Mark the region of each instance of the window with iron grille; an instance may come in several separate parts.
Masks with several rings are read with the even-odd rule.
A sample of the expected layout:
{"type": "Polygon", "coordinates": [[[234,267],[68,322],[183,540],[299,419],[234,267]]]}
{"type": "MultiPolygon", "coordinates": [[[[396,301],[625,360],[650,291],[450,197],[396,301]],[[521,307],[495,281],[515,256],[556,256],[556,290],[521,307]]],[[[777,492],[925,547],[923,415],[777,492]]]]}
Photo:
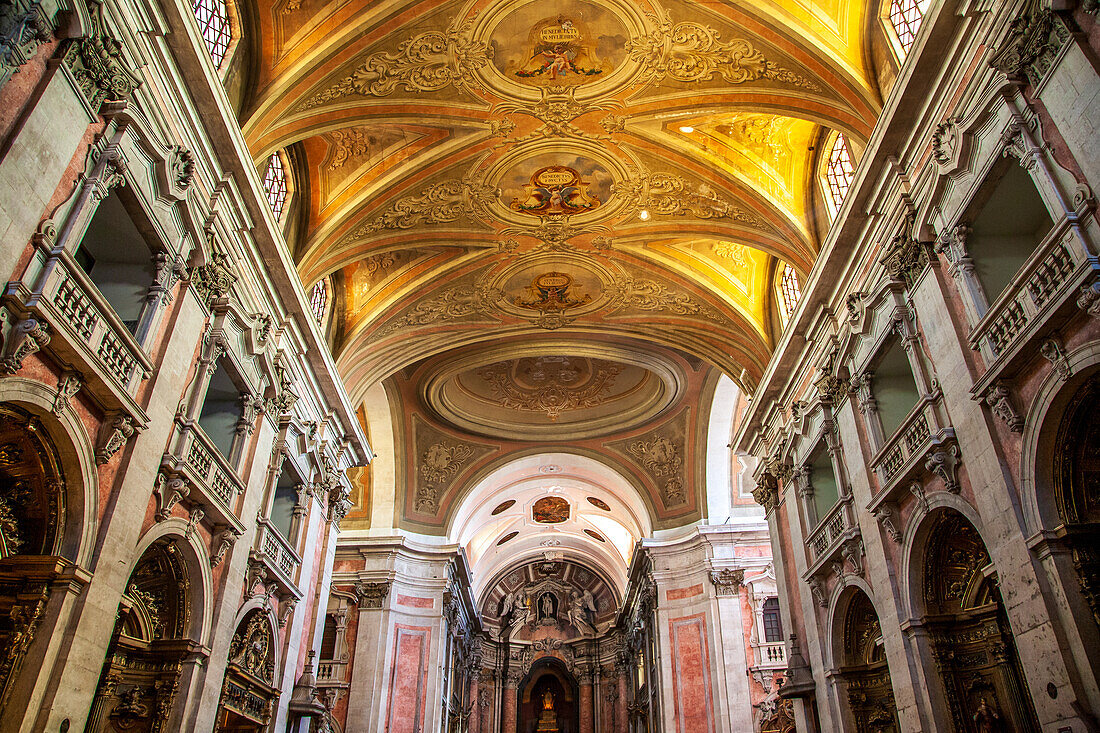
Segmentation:
{"type": "Polygon", "coordinates": [[[770,643],[779,642],[783,641],[783,637],[778,598],[774,597],[770,597],[765,600],[763,605],[762,612],[765,642],[770,643]]]}
{"type": "Polygon", "coordinates": [[[322,322],[326,311],[328,296],[328,290],[326,280],[321,280],[316,283],[311,290],[309,299],[312,311],[318,323],[322,322]]]}
{"type": "Polygon", "coordinates": [[[263,181],[263,185],[270,205],[276,220],[280,220],[288,193],[286,171],[280,154],[276,152],[270,157],[263,181]]]}
{"type": "Polygon", "coordinates": [[[892,0],[889,16],[889,20],[904,51],[908,53],[919,30],[928,4],[928,0],[892,0]]]}
{"type": "Polygon", "coordinates": [[[854,174],[854,168],[848,142],[843,134],[838,134],[829,152],[825,174],[830,200],[834,214],[838,212],[852,182],[854,174]]]}
{"type": "Polygon", "coordinates": [[[785,264],[780,277],[778,290],[780,306],[784,323],[788,320],[793,312],[801,295],[801,290],[797,275],[791,266],[785,264]]]}
{"type": "Polygon", "coordinates": [[[225,0],[193,0],[193,10],[200,29],[201,34],[207,46],[215,66],[220,67],[228,51],[232,37],[228,11],[225,0]]]}

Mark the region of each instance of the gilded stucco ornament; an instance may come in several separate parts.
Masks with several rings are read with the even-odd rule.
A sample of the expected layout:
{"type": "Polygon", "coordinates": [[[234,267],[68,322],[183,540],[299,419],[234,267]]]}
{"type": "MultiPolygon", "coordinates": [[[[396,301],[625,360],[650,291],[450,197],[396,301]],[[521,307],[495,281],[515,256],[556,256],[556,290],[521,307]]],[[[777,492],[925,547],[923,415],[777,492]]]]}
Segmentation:
{"type": "Polygon", "coordinates": [[[718,31],[706,25],[690,21],[673,24],[671,16],[666,12],[659,15],[646,14],[655,29],[645,36],[628,41],[627,46],[631,59],[640,65],[642,83],[660,83],[666,80],[681,82],[711,81],[717,75],[729,84],[741,84],[762,79],[790,85],[812,91],[821,90],[814,82],[770,60],[747,40],[739,39],[723,42],[718,31]]]}
{"type": "Polygon", "coordinates": [[[428,186],[418,194],[402,197],[384,212],[357,228],[342,239],[343,243],[352,242],[384,230],[406,230],[417,226],[450,223],[465,218],[485,220],[485,207],[499,194],[497,188],[486,184],[474,175],[463,179],[445,181],[428,186]]]}
{"type": "Polygon", "coordinates": [[[635,170],[627,178],[615,182],[611,188],[612,193],[636,208],[644,208],[654,214],[666,216],[687,216],[703,219],[728,219],[749,228],[765,230],[770,229],[764,221],[720,196],[706,184],[700,184],[694,187],[681,176],[664,172],[651,173],[635,170]]]}
{"type": "Polygon", "coordinates": [[[399,89],[413,93],[439,91],[450,87],[463,88],[473,85],[474,72],[488,63],[492,57],[492,46],[469,37],[476,18],[472,17],[455,23],[445,31],[433,31],[422,33],[401,42],[395,52],[376,52],[371,54],[351,73],[332,86],[309,98],[299,109],[306,110],[350,96],[386,97],[399,89]]]}
{"type": "Polygon", "coordinates": [[[684,482],[681,473],[683,464],[682,447],[664,435],[654,434],[630,443],[628,447],[629,453],[636,458],[660,485],[660,492],[663,503],[668,507],[686,502],[684,482]]]}

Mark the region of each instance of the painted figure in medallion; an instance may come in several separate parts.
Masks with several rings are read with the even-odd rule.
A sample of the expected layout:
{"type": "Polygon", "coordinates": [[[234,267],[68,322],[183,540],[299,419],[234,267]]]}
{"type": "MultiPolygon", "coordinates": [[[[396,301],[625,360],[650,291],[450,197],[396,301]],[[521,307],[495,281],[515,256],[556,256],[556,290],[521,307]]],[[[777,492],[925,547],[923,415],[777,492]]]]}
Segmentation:
{"type": "Polygon", "coordinates": [[[566,166],[555,165],[544,167],[536,171],[528,184],[524,184],[524,191],[521,197],[513,199],[510,206],[513,210],[539,216],[575,214],[597,208],[601,203],[598,196],[588,191],[589,183],[581,180],[580,174],[574,169],[566,166]]]}
{"type": "Polygon", "coordinates": [[[526,63],[514,71],[516,77],[528,83],[540,86],[573,86],[602,74],[607,70],[606,65],[597,56],[587,33],[579,19],[560,15],[537,22],[531,30],[528,41],[529,54],[526,63]]]}

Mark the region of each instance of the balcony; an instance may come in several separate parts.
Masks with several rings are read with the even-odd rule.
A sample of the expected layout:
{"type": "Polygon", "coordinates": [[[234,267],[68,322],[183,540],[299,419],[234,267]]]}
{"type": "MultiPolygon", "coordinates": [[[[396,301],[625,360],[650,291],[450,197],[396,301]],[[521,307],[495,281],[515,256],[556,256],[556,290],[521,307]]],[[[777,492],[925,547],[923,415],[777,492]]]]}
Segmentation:
{"type": "Polygon", "coordinates": [[[806,543],[810,553],[807,575],[811,575],[823,566],[827,560],[833,556],[845,540],[858,535],[859,530],[851,510],[851,497],[847,496],[840,499],[817,525],[809,535],[806,543]]]}
{"type": "Polygon", "coordinates": [[[785,668],[787,663],[786,648],[785,642],[764,642],[754,645],[756,656],[756,667],[766,669],[781,668],[785,668]]]}
{"type": "Polygon", "coordinates": [[[266,517],[260,516],[258,520],[257,534],[252,556],[261,562],[278,580],[285,590],[300,598],[302,594],[297,587],[299,572],[302,561],[290,544],[266,517]]]}
{"type": "Polygon", "coordinates": [[[347,671],[348,661],[324,660],[319,662],[316,676],[318,687],[333,686],[342,686],[346,684],[347,680],[347,671]]]}
{"type": "Polygon", "coordinates": [[[183,475],[191,486],[191,492],[188,496],[188,502],[203,504],[207,516],[216,523],[229,525],[242,532],[245,527],[237,515],[238,498],[244,493],[245,486],[233,468],[197,425],[181,425],[177,422],[177,434],[173,442],[177,449],[163,456],[162,467],[168,472],[183,475]]]}
{"type": "Polygon", "coordinates": [[[871,467],[878,480],[879,491],[876,496],[875,505],[890,494],[908,478],[920,471],[929,452],[939,446],[954,442],[955,435],[943,405],[943,394],[938,390],[924,398],[916,405],[899,428],[871,460],[871,467]]]}
{"type": "Polygon", "coordinates": [[[42,320],[51,327],[51,339],[47,349],[80,371],[85,379],[85,388],[103,405],[120,406],[132,415],[144,415],[134,398],[141,384],[152,373],[153,365],[128,328],[67,250],[61,249],[45,254],[37,251],[22,280],[9,282],[4,298],[15,310],[42,320]]]}
{"type": "Polygon", "coordinates": [[[1059,226],[1055,226],[976,326],[972,330],[969,341],[971,348],[980,352],[987,367],[987,373],[975,387],[974,394],[982,394],[1007,365],[1023,352],[1025,346],[1036,336],[1055,311],[1067,304],[1073,304],[1081,287],[1094,279],[1100,271],[1097,255],[1091,252],[1077,227],[1064,220],[1059,226]]]}

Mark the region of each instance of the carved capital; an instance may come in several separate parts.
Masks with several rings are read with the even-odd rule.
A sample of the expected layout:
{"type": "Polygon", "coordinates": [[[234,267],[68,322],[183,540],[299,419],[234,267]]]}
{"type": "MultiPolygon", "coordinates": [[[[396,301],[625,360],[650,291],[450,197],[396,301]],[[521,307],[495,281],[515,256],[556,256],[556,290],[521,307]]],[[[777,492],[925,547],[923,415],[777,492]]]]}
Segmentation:
{"type": "Polygon", "coordinates": [[[1076,304],[1089,315],[1094,318],[1100,318],[1100,279],[1092,283],[1082,286],[1076,304]]]}
{"type": "Polygon", "coordinates": [[[712,583],[715,587],[715,594],[718,596],[736,596],[743,581],[744,573],[744,569],[722,568],[724,569],[710,571],[709,576],[712,583]]]}
{"type": "Polygon", "coordinates": [[[815,576],[810,578],[807,582],[814,600],[820,607],[825,608],[828,606],[828,599],[826,595],[823,582],[815,576]]]}
{"type": "Polygon", "coordinates": [[[190,488],[186,480],[181,475],[168,475],[160,472],[157,477],[154,491],[157,507],[155,518],[158,522],[167,520],[171,516],[173,507],[190,494],[190,488]]]}
{"type": "Polygon", "coordinates": [[[884,503],[874,510],[874,515],[888,535],[894,543],[900,543],[902,539],[902,535],[897,526],[897,515],[896,508],[891,503],[884,503]]]}
{"type": "Polygon", "coordinates": [[[64,62],[93,110],[98,111],[104,100],[124,100],[142,83],[139,77],[132,72],[123,54],[123,45],[106,33],[101,4],[93,5],[93,29],[90,35],[70,41],[63,55],[64,62]]]}
{"type": "Polygon", "coordinates": [[[74,371],[63,371],[58,381],[57,392],[51,410],[55,416],[60,417],[66,407],[70,404],[70,400],[78,393],[84,384],[82,375],[78,372],[74,371]]]}
{"type": "Polygon", "coordinates": [[[984,400],[994,414],[1004,422],[1012,432],[1021,433],[1024,425],[1024,420],[1015,409],[1012,401],[1010,388],[1007,382],[998,379],[984,395],[984,400]]]}
{"type": "Polygon", "coordinates": [[[120,412],[107,414],[101,426],[96,453],[96,462],[100,465],[106,464],[125,444],[130,437],[134,435],[137,431],[130,416],[120,412]]]}
{"type": "Polygon", "coordinates": [[[13,375],[22,367],[23,360],[29,355],[37,352],[49,343],[50,337],[47,325],[33,318],[26,318],[15,323],[9,331],[0,352],[0,374],[13,375]]]}
{"type": "Polygon", "coordinates": [[[1040,346],[1040,354],[1046,359],[1051,362],[1060,380],[1064,382],[1072,376],[1072,369],[1061,341],[1057,336],[1052,336],[1044,341],[1040,346]]]}
{"type": "Polygon", "coordinates": [[[361,610],[370,609],[382,609],[386,598],[389,592],[391,584],[389,581],[376,582],[362,581],[356,584],[355,589],[359,604],[361,610]]]}
{"type": "Polygon", "coordinates": [[[957,494],[961,488],[958,482],[958,468],[961,461],[958,445],[952,445],[948,447],[938,446],[933,448],[926,457],[925,468],[943,481],[947,491],[957,494]]]}
{"type": "Polygon", "coordinates": [[[217,567],[234,544],[241,533],[231,526],[227,526],[222,529],[214,536],[213,545],[214,551],[210,558],[210,563],[212,569],[217,567]]]}

